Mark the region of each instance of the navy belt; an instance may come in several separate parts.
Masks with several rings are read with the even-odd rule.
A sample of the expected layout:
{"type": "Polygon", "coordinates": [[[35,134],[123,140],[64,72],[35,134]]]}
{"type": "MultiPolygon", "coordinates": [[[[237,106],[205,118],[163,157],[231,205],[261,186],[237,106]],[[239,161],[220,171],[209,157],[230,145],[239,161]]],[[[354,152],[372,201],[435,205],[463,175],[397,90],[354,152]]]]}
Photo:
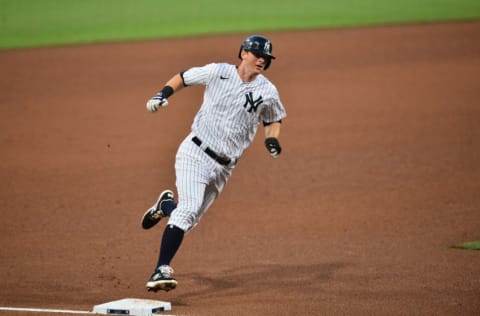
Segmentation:
{"type": "Polygon", "coordinates": [[[228,165],[231,163],[231,159],[219,156],[212,150],[208,147],[207,146],[204,150],[201,146],[202,144],[202,142],[198,137],[194,136],[192,139],[193,143],[195,143],[195,144],[203,149],[205,153],[217,162],[221,164],[222,165],[228,165]]]}

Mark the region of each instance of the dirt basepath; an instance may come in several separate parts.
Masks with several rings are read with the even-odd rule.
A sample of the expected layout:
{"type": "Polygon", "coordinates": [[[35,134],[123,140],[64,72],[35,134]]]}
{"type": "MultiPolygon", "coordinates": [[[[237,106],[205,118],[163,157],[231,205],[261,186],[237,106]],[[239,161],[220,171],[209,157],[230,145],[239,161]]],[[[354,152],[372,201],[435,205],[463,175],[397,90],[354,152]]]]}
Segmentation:
{"type": "Polygon", "coordinates": [[[180,287],[170,293],[147,293],[144,286],[156,259],[162,228],[143,232],[138,221],[163,188],[174,186],[173,161],[178,144],[187,133],[202,96],[202,88],[188,88],[172,98],[170,106],[154,115],[146,112],[144,103],[174,72],[213,61],[236,62],[237,49],[245,35],[117,44],[5,51],[0,52],[0,209],[2,213],[0,237],[0,306],[55,308],[88,310],[97,304],[128,297],[171,301],[175,315],[478,315],[480,311],[480,252],[448,249],[448,245],[480,238],[480,23],[449,24],[277,33],[270,34],[277,57],[267,75],[277,86],[288,113],[281,136],[285,154],[274,162],[263,149],[261,131],[235,170],[229,185],[199,225],[187,238],[174,262],[180,287]]]}

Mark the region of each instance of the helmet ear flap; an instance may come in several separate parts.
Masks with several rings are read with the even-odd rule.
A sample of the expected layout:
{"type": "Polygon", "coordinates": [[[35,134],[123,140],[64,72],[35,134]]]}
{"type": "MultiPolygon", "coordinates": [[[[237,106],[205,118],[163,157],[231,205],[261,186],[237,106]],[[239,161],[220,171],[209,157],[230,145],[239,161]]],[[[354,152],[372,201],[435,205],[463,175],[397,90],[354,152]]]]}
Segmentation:
{"type": "Polygon", "coordinates": [[[241,61],[242,60],[242,56],[241,56],[243,49],[244,51],[243,44],[240,48],[238,55],[238,57],[241,61]]]}
{"type": "Polygon", "coordinates": [[[265,62],[264,70],[267,70],[269,67],[271,63],[271,58],[267,58],[265,62]]]}

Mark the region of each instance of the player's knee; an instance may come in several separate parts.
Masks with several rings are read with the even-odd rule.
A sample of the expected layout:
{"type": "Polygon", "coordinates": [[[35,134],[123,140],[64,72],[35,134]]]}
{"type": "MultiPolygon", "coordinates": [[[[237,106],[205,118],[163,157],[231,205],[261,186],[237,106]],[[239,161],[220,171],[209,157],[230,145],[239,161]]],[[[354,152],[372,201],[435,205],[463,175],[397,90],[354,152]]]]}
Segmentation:
{"type": "Polygon", "coordinates": [[[193,228],[198,223],[203,211],[202,210],[202,205],[203,201],[201,199],[189,198],[185,198],[180,200],[178,204],[176,209],[170,214],[169,224],[172,224],[184,230],[185,232],[193,228]]]}
{"type": "Polygon", "coordinates": [[[184,217],[173,216],[174,212],[170,218],[168,222],[168,225],[172,225],[177,227],[184,231],[185,232],[187,232],[193,228],[196,224],[197,223],[188,218],[184,217]]]}

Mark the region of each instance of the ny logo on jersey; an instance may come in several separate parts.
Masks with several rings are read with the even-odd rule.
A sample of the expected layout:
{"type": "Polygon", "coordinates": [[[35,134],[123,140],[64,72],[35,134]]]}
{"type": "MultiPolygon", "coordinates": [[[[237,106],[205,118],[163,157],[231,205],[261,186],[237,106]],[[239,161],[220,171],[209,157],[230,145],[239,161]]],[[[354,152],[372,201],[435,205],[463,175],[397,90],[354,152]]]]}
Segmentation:
{"type": "Polygon", "coordinates": [[[250,106],[247,111],[247,112],[251,113],[252,111],[256,112],[259,105],[263,104],[263,100],[262,96],[259,96],[255,101],[253,98],[253,94],[254,93],[250,92],[249,93],[245,95],[246,99],[246,101],[244,105],[242,106],[246,109],[248,104],[250,106]]]}

